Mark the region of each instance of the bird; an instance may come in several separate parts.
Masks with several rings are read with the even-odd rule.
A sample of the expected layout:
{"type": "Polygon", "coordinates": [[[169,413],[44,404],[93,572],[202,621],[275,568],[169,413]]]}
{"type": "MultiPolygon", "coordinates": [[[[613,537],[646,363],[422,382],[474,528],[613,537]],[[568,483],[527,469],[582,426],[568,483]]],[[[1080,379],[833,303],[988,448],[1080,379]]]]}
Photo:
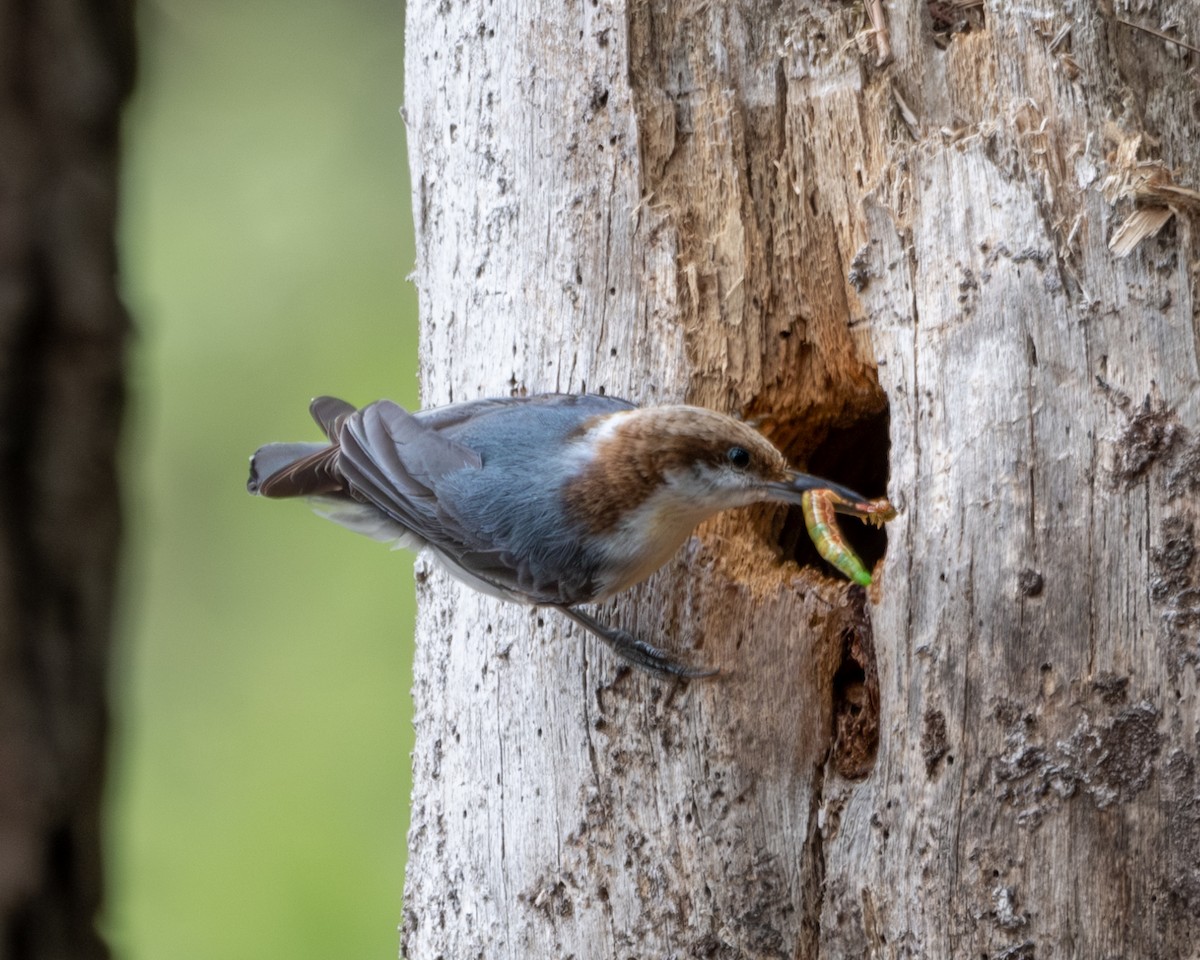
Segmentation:
{"type": "Polygon", "coordinates": [[[327,442],[270,443],[251,456],[248,491],[268,499],[305,498],[317,513],[363,535],[415,550],[426,549],[456,578],[479,591],[508,601],[554,608],[607,644],[623,660],[651,674],[688,679],[712,676],[716,669],[682,663],[654,644],[601,622],[579,606],[598,604],[640,582],[666,563],[703,520],[721,511],[763,502],[802,504],[807,493],[825,498],[820,537],[844,547],[827,523],[833,509],[879,523],[895,514],[885,500],[869,501],[839,484],[792,469],[784,455],[754,427],[729,415],[691,405],[639,406],[611,395],[551,393],[471,400],[412,412],[387,399],[359,407],[326,395],[313,400],[309,409],[327,442]]]}

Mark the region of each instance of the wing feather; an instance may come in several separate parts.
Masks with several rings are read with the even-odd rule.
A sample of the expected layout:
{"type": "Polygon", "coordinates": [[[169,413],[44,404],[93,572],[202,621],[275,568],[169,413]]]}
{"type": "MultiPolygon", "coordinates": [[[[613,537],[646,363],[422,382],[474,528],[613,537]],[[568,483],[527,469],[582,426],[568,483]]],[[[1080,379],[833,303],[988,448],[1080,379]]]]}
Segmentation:
{"type": "Polygon", "coordinates": [[[310,414],[330,441],[336,443],[339,434],[344,423],[355,411],[354,406],[343,400],[328,396],[321,396],[312,400],[310,404],[310,414]]]}
{"type": "Polygon", "coordinates": [[[481,467],[482,461],[477,452],[440,434],[391,401],[380,401],[355,412],[344,423],[340,438],[341,452],[339,466],[353,495],[364,499],[438,548],[457,555],[466,547],[460,530],[449,536],[438,516],[436,488],[439,479],[458,470],[481,467]]]}

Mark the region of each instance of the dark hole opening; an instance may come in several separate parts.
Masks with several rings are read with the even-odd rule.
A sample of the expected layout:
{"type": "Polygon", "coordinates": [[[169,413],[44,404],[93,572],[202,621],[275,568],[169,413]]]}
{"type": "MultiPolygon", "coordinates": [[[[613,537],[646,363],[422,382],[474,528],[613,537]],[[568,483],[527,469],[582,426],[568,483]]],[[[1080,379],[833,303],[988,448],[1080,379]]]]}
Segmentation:
{"type": "Polygon", "coordinates": [[[848,780],[859,780],[868,776],[873,768],[879,744],[879,689],[874,657],[872,631],[863,590],[856,588],[849,593],[850,602],[839,614],[845,618],[840,626],[841,659],[832,679],[831,691],[832,695],[834,741],[831,758],[834,769],[848,780]]]}
{"type": "Polygon", "coordinates": [[[861,665],[848,655],[842,662],[833,678],[833,692],[835,703],[841,705],[842,711],[853,719],[859,717],[867,706],[866,675],[861,665]]]}
{"type": "MultiPolygon", "coordinates": [[[[886,496],[889,471],[890,440],[889,436],[890,414],[886,405],[881,411],[861,418],[850,425],[830,429],[824,440],[813,449],[804,462],[797,464],[805,471],[845,486],[869,499],[886,496]]],[[[821,558],[806,530],[802,509],[796,506],[788,508],[779,540],[785,558],[793,559],[798,565],[812,567],[829,576],[840,577],[839,573],[821,558]]],[[[887,546],[886,527],[876,527],[853,518],[839,515],[838,524],[847,543],[862,560],[868,571],[884,556],[887,546]]]]}

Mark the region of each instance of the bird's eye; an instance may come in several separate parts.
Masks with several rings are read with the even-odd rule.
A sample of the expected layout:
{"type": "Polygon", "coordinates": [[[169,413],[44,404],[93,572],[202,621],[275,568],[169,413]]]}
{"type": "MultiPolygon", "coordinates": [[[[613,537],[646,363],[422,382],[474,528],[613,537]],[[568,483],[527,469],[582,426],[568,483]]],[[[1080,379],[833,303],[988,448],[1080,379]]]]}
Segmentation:
{"type": "Polygon", "coordinates": [[[726,456],[729,463],[734,469],[739,471],[744,470],[750,465],[751,457],[748,451],[739,446],[733,446],[727,452],[726,456]]]}

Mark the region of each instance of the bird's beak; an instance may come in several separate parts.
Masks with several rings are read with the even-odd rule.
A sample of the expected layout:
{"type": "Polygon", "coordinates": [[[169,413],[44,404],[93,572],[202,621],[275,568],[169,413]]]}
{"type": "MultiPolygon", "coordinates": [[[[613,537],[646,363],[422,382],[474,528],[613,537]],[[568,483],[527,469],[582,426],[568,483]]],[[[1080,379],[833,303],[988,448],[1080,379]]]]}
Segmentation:
{"type": "Polygon", "coordinates": [[[786,480],[777,482],[770,482],[765,485],[773,500],[800,505],[804,493],[813,490],[829,490],[845,500],[848,505],[861,505],[865,507],[868,503],[867,498],[846,487],[822,478],[796,471],[790,471],[786,480]]]}

